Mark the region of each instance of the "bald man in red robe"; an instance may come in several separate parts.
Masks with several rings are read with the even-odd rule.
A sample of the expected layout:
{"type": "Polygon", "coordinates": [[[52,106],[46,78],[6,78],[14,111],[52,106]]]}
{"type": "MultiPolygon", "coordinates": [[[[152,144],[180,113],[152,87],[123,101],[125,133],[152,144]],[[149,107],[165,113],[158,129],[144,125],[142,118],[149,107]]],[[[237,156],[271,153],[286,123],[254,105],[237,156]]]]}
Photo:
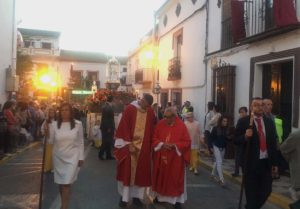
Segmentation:
{"type": "Polygon", "coordinates": [[[153,97],[149,94],[145,94],[141,100],[133,102],[127,106],[124,112],[115,135],[115,148],[114,152],[117,162],[117,171],[118,191],[121,196],[119,203],[119,207],[125,208],[132,197],[133,203],[137,206],[143,206],[142,200],[144,196],[146,188],[151,186],[151,143],[154,130],[155,121],[155,116],[151,106],[153,102],[153,97]]]}
{"type": "Polygon", "coordinates": [[[152,146],[154,150],[153,171],[153,178],[152,189],[156,196],[153,202],[167,202],[173,205],[175,209],[181,209],[181,203],[184,203],[187,198],[186,191],[186,180],[185,167],[189,164],[191,140],[187,129],[185,125],[177,116],[176,111],[172,107],[166,109],[164,115],[164,120],[159,121],[155,129],[152,146]]]}

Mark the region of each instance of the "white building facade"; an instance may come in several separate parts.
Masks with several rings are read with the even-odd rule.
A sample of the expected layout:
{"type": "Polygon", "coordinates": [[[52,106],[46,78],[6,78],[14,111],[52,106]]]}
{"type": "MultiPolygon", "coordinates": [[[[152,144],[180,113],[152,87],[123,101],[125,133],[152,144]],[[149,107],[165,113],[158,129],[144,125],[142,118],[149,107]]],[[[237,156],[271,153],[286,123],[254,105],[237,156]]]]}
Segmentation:
{"type": "Polygon", "coordinates": [[[6,88],[6,72],[9,66],[11,66],[12,75],[15,75],[16,57],[16,41],[17,37],[15,25],[15,0],[1,0],[0,3],[0,35],[1,33],[0,40],[0,55],[1,53],[0,60],[0,102],[3,106],[3,104],[8,98],[8,92],[5,90],[11,90],[6,88]]]}
{"type": "Polygon", "coordinates": [[[152,91],[158,79],[161,87],[161,92],[159,96],[158,103],[164,108],[170,102],[180,108],[184,101],[190,101],[194,109],[195,116],[199,120],[203,122],[206,102],[206,75],[204,59],[205,51],[206,12],[205,1],[201,0],[170,0],[163,4],[155,14],[155,18],[156,26],[153,34],[144,40],[136,51],[129,56],[128,66],[129,74],[136,76],[136,71],[142,71],[143,76],[147,78],[142,81],[135,82],[135,89],[137,89],[139,94],[152,91]],[[152,68],[152,72],[147,69],[140,68],[139,66],[144,56],[144,51],[149,45],[153,47],[152,51],[155,55],[152,68]],[[143,85],[145,88],[139,88],[138,85],[143,85]]]}
{"type": "MultiPolygon", "coordinates": [[[[59,41],[60,33],[55,31],[50,31],[31,29],[25,29],[19,28],[24,40],[23,46],[21,49],[22,53],[31,57],[33,64],[33,72],[32,77],[36,76],[37,73],[44,68],[55,72],[58,78],[57,82],[60,87],[59,95],[66,99],[70,99],[72,95],[73,90],[76,90],[76,94],[87,91],[91,91],[91,87],[95,81],[98,89],[106,87],[106,74],[107,62],[111,57],[105,54],[101,53],[64,50],[59,48],[59,41]]],[[[117,57],[118,61],[120,64],[120,71],[127,71],[127,57],[117,57]]]]}
{"type": "Polygon", "coordinates": [[[300,61],[300,0],[282,1],[282,5],[277,5],[279,1],[264,0],[251,1],[252,3],[245,1],[232,3],[228,0],[209,0],[208,22],[209,27],[208,34],[208,52],[206,58],[208,62],[209,73],[207,78],[208,82],[208,96],[221,106],[222,111],[227,113],[237,119],[238,108],[242,106],[249,106],[252,97],[270,98],[273,102],[273,110],[275,115],[279,115],[284,121],[287,134],[294,128],[299,128],[299,117],[300,61]],[[288,15],[279,15],[282,12],[288,15]]]}

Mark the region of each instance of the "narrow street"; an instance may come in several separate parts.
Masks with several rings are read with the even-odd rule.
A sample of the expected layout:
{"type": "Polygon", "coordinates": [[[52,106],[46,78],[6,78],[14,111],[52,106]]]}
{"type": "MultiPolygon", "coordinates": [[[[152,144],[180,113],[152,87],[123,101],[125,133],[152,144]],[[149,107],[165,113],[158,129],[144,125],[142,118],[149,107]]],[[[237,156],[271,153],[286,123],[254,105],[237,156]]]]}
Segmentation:
{"type": "MultiPolygon", "coordinates": [[[[100,161],[97,156],[98,156],[97,150],[92,147],[88,147],[86,150],[87,157],[84,166],[79,175],[77,182],[73,185],[70,209],[118,209],[119,196],[117,192],[117,185],[115,179],[115,161],[100,161]]],[[[188,180],[188,201],[185,203],[183,208],[188,209],[197,209],[201,208],[206,209],[236,209],[238,204],[239,188],[237,185],[227,182],[226,187],[222,188],[217,184],[209,180],[210,173],[204,169],[200,169],[200,176],[195,176],[189,173],[187,178],[188,180]]],[[[47,174],[46,179],[43,204],[43,208],[48,209],[59,209],[59,203],[58,190],[57,186],[53,184],[53,174],[47,174]]],[[[147,203],[145,208],[156,209],[164,209],[173,208],[169,205],[165,204],[154,205],[147,203]]],[[[277,209],[279,208],[268,204],[262,209],[277,209]]],[[[130,208],[134,209],[135,207],[130,205],[126,208],[130,208]]]]}
{"type": "MultiPolygon", "coordinates": [[[[38,145],[20,154],[14,158],[0,165],[0,209],[34,209],[38,208],[38,201],[39,195],[42,147],[38,145]]],[[[77,180],[72,188],[72,193],[70,209],[118,209],[119,196],[117,192],[117,185],[115,179],[115,161],[100,161],[97,156],[99,152],[93,147],[87,146],[85,150],[86,160],[77,180]]],[[[201,167],[199,176],[195,176],[189,172],[187,177],[188,199],[183,208],[188,209],[198,209],[200,208],[207,209],[211,208],[216,209],[233,209],[237,208],[239,191],[239,187],[235,184],[228,182],[224,188],[221,187],[216,183],[209,180],[210,173],[205,169],[201,167]]],[[[58,187],[53,182],[53,173],[46,173],[44,183],[43,209],[59,209],[60,203],[60,199],[58,193],[58,187]]],[[[172,208],[169,204],[164,204],[152,205],[147,195],[145,208],[156,209],[167,209],[172,208]]],[[[280,208],[268,204],[262,209],[278,209],[280,208]]],[[[136,208],[130,205],[126,208],[136,208]]]]}
{"type": "Polygon", "coordinates": [[[38,203],[40,184],[40,175],[42,163],[42,148],[39,143],[38,145],[22,153],[17,154],[17,156],[0,165],[0,209],[34,209],[38,208],[38,203]]]}

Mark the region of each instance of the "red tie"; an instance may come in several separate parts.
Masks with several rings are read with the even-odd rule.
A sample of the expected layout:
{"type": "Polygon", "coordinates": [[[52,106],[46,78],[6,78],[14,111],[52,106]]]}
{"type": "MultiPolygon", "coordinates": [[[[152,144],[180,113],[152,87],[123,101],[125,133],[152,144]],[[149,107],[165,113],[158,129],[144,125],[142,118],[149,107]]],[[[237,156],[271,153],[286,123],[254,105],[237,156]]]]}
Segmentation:
{"type": "Polygon", "coordinates": [[[258,132],[260,143],[260,149],[262,152],[266,151],[266,139],[264,134],[262,125],[261,118],[257,118],[254,120],[256,120],[258,127],[258,132]]]}

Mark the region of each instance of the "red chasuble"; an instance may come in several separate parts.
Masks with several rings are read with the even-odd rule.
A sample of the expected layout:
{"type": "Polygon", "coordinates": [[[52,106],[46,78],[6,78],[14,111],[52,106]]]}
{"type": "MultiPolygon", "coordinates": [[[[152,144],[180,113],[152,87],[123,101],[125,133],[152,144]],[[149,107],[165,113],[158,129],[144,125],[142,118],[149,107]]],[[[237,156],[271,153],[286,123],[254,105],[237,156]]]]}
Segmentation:
{"type": "Polygon", "coordinates": [[[160,142],[165,143],[171,143],[176,145],[182,156],[177,155],[176,149],[171,150],[167,150],[162,148],[158,151],[154,151],[153,172],[153,184],[152,189],[161,195],[166,196],[170,196],[175,197],[179,196],[184,193],[184,180],[185,166],[189,163],[190,157],[190,151],[191,141],[186,127],[184,123],[177,117],[173,126],[167,125],[165,119],[160,121],[156,126],[152,145],[153,150],[160,142]]]}
{"type": "MultiPolygon", "coordinates": [[[[155,116],[152,108],[148,108],[146,118],[144,132],[144,136],[138,146],[140,146],[140,150],[136,158],[135,162],[134,170],[132,170],[132,156],[129,151],[128,145],[122,148],[115,148],[114,152],[117,162],[117,180],[122,182],[124,186],[134,186],[132,185],[143,187],[151,186],[151,142],[154,130],[155,120],[155,116]],[[134,172],[132,175],[132,171],[134,172]]],[[[130,104],[125,109],[114,138],[118,139],[122,139],[126,142],[131,142],[134,137],[135,130],[136,126],[139,121],[137,121],[137,114],[139,110],[134,105],[130,104]]]]}

